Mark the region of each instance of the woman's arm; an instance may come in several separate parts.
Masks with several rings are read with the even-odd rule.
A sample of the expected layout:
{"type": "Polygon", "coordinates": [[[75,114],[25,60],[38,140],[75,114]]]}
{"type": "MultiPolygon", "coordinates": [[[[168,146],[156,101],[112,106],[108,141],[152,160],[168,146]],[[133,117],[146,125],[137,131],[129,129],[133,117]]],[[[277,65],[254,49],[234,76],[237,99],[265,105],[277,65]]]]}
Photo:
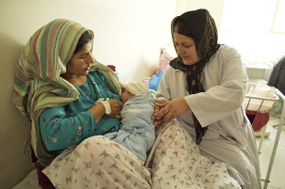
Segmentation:
{"type": "Polygon", "coordinates": [[[184,80],[186,80],[185,75],[183,72],[174,70],[175,69],[168,67],[170,68],[166,69],[164,74],[160,81],[160,83],[156,96],[158,99],[155,104],[156,109],[153,118],[155,126],[159,125],[163,122],[167,122],[174,118],[177,118],[181,116],[186,112],[190,110],[190,108],[187,103],[184,97],[186,93],[185,84],[184,80]]]}
{"type": "Polygon", "coordinates": [[[213,62],[208,63],[205,69],[205,79],[204,84],[205,88],[205,92],[199,93],[185,97],[186,101],[197,118],[202,126],[206,126],[210,124],[223,119],[229,116],[242,106],[242,103],[244,99],[246,88],[247,79],[247,75],[245,67],[242,62],[239,54],[233,49],[229,47],[222,46],[222,48],[212,61],[213,62]]]}
{"type": "Polygon", "coordinates": [[[89,111],[85,111],[71,116],[67,116],[64,107],[49,108],[45,109],[41,114],[39,120],[39,124],[41,136],[48,151],[62,150],[70,146],[75,145],[79,143],[84,139],[90,136],[104,134],[109,131],[115,130],[119,129],[120,124],[119,120],[111,117],[103,117],[105,110],[102,104],[98,103],[96,106],[92,107],[89,111]]]}
{"type": "Polygon", "coordinates": [[[97,103],[97,105],[92,107],[92,108],[89,109],[89,113],[90,111],[94,117],[96,121],[97,124],[105,114],[105,106],[101,103],[97,103]]]}
{"type": "Polygon", "coordinates": [[[183,72],[175,70],[171,68],[166,70],[164,75],[161,80],[160,85],[157,92],[159,97],[163,97],[169,100],[170,105],[164,111],[160,111],[163,117],[168,112],[169,116],[165,117],[166,121],[174,117],[178,117],[182,115],[184,111],[189,111],[193,112],[203,127],[206,126],[214,122],[222,119],[230,115],[234,112],[241,106],[245,93],[247,77],[245,68],[241,61],[240,56],[234,49],[227,47],[222,47],[221,52],[219,52],[211,62],[207,64],[205,69],[204,88],[205,92],[201,92],[196,94],[188,95],[185,87],[186,85],[186,80],[185,75],[183,72]],[[184,107],[186,101],[188,109],[184,107]]]}
{"type": "MultiPolygon", "coordinates": [[[[121,118],[120,112],[122,108],[123,103],[120,101],[114,99],[110,99],[106,101],[108,102],[107,103],[110,107],[110,111],[112,111],[108,115],[116,118],[119,119],[121,118]]],[[[96,105],[89,109],[90,112],[92,113],[96,120],[96,123],[99,122],[103,115],[104,116],[106,113],[106,108],[103,104],[102,102],[98,102],[96,105]]]]}
{"type": "Polygon", "coordinates": [[[177,118],[181,116],[186,112],[190,110],[190,109],[184,97],[179,97],[167,102],[165,102],[164,106],[162,108],[155,112],[155,114],[154,114],[156,122],[153,123],[156,125],[156,126],[162,123],[158,121],[166,122],[165,123],[170,121],[175,118],[177,118]]]}

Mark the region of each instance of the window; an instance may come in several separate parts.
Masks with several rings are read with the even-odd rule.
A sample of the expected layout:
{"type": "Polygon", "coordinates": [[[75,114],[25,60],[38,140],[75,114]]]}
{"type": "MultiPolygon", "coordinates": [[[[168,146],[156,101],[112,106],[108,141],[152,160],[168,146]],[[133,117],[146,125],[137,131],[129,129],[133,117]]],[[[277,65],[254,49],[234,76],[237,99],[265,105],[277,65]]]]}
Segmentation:
{"type": "Polygon", "coordinates": [[[278,60],[284,55],[285,33],[285,0],[241,0],[237,1],[233,0],[225,0],[224,9],[219,32],[219,42],[227,44],[236,48],[240,53],[245,61],[249,64],[267,64],[270,66],[278,60]]]}
{"type": "Polygon", "coordinates": [[[281,33],[285,34],[285,21],[284,23],[285,15],[285,0],[277,0],[275,14],[273,19],[272,30],[273,33],[281,33]]]}

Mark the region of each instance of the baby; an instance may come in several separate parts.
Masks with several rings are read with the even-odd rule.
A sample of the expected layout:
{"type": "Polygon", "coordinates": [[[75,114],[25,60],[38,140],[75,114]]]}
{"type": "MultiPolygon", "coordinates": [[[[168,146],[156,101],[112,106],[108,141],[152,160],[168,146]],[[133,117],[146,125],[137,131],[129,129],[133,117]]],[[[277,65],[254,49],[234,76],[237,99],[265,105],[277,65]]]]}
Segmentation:
{"type": "Polygon", "coordinates": [[[142,82],[137,81],[123,84],[122,85],[122,92],[121,99],[124,104],[121,113],[122,121],[122,126],[119,131],[111,133],[106,134],[105,136],[123,145],[135,154],[144,162],[145,162],[148,150],[150,150],[155,140],[155,129],[151,118],[153,114],[154,110],[154,100],[151,94],[142,82]]]}

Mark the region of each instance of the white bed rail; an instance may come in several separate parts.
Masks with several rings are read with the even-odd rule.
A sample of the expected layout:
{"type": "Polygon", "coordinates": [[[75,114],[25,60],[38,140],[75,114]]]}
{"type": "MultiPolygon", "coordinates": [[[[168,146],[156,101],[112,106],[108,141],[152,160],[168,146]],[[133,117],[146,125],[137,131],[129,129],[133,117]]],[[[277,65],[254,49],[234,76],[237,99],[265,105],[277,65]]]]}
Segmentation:
{"type": "Polygon", "coordinates": [[[274,161],[276,155],[279,142],[281,136],[282,128],[284,125],[285,107],[284,99],[285,99],[284,95],[276,88],[273,88],[274,91],[277,96],[282,100],[283,104],[283,105],[280,117],[279,122],[277,129],[277,133],[276,134],[274,143],[270,159],[268,166],[267,172],[265,177],[266,178],[261,181],[264,181],[263,189],[267,189],[268,185],[270,182],[270,178],[274,161]]]}

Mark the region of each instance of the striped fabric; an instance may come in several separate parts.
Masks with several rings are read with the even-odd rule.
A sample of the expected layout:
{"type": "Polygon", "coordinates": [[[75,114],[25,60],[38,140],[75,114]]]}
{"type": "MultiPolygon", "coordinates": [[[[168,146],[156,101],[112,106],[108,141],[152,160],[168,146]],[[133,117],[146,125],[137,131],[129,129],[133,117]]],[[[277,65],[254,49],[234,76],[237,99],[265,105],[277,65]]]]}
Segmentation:
{"type": "MultiPolygon", "coordinates": [[[[81,25],[77,23],[62,19],[57,19],[44,26],[34,33],[26,45],[20,57],[16,70],[13,97],[13,101],[22,114],[28,117],[31,122],[31,141],[33,149],[40,160],[42,156],[48,156],[48,154],[44,155],[44,151],[42,147],[41,141],[38,137],[39,133],[37,126],[38,116],[43,109],[49,107],[63,106],[77,99],[79,95],[79,93],[75,87],[59,76],[66,72],[66,66],[74,52],[78,41],[81,36],[87,29],[81,25]]],[[[97,62],[96,61],[91,70],[92,71],[99,69],[106,77],[115,92],[119,94],[120,90],[119,83],[114,75],[109,68],[97,62]]]]}

